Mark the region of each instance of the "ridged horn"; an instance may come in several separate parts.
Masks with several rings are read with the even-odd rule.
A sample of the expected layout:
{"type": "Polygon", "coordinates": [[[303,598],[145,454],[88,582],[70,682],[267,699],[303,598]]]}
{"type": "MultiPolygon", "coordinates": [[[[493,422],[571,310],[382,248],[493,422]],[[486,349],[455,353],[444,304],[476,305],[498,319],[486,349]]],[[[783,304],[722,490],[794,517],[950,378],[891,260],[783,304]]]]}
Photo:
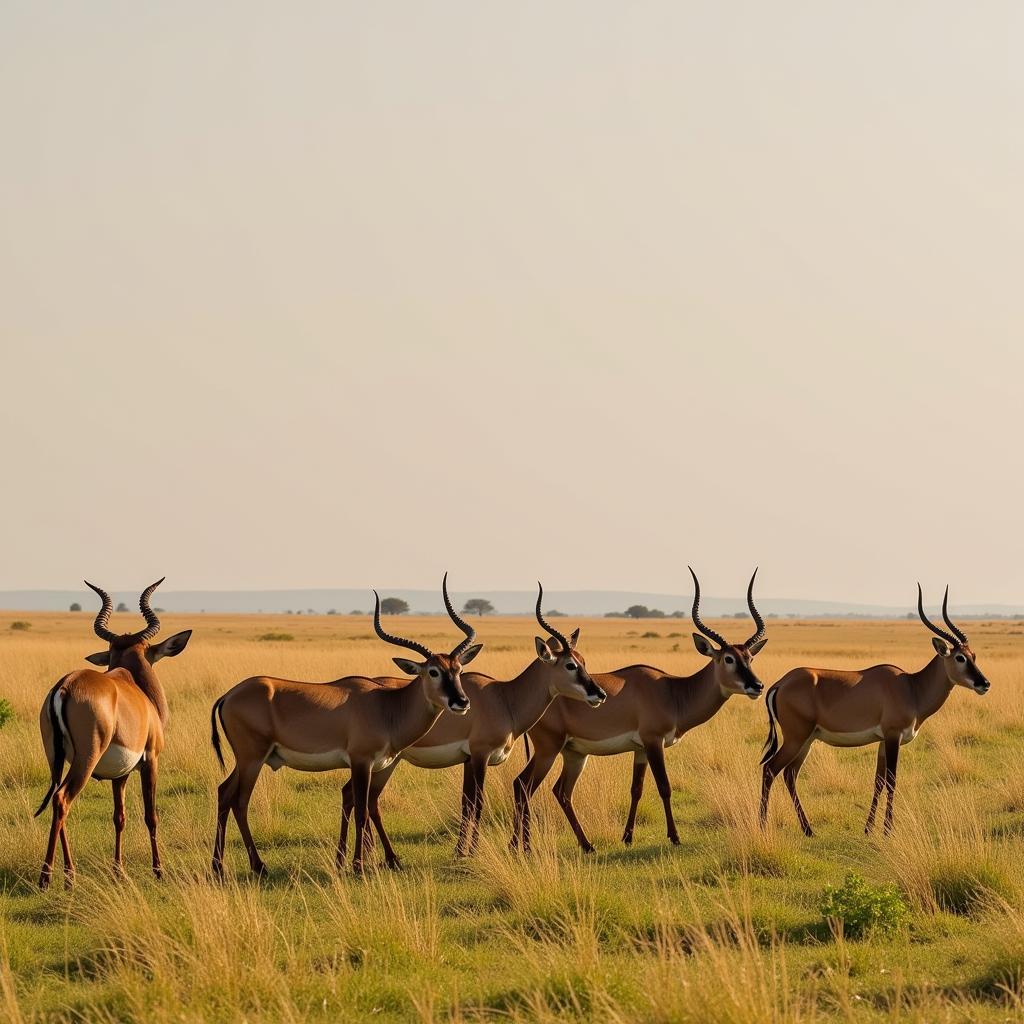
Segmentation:
{"type": "Polygon", "coordinates": [[[718,644],[721,647],[728,646],[727,641],[719,634],[707,627],[702,621],[699,614],[700,592],[700,586],[699,581],[692,567],[688,566],[690,572],[693,579],[695,591],[691,613],[691,617],[694,625],[704,636],[718,644]]]}
{"type": "Polygon", "coordinates": [[[950,620],[948,613],[948,599],[949,587],[947,583],[943,600],[942,609],[942,616],[945,623],[962,644],[968,644],[968,637],[950,620]]]}
{"type": "Polygon", "coordinates": [[[374,624],[375,631],[380,638],[387,643],[411,650],[419,654],[426,659],[430,659],[433,653],[422,644],[387,633],[382,629],[380,621],[380,599],[378,593],[374,590],[375,599],[374,624]]]}
{"type": "Polygon", "coordinates": [[[957,640],[953,635],[941,629],[932,623],[925,614],[923,606],[923,594],[921,585],[918,581],[918,610],[921,621],[934,633],[945,640],[953,646],[957,646],[957,640]]]}
{"type": "Polygon", "coordinates": [[[161,627],[160,620],[150,606],[150,599],[155,590],[164,582],[165,576],[145,589],[140,596],[139,609],[147,624],[145,628],[130,636],[130,644],[148,641],[157,635],[161,627]]]}
{"type": "Polygon", "coordinates": [[[538,596],[536,604],[536,618],[541,627],[552,636],[559,640],[562,645],[563,652],[567,654],[572,651],[572,646],[566,637],[562,633],[555,629],[543,618],[542,611],[543,589],[541,582],[538,580],[538,596]]]}
{"type": "Polygon", "coordinates": [[[451,602],[447,589],[447,572],[445,572],[442,584],[442,590],[445,607],[451,619],[465,635],[465,639],[458,644],[451,652],[450,657],[457,660],[475,640],[476,632],[474,628],[457,614],[451,602]]]}
{"type": "Polygon", "coordinates": [[[101,608],[97,614],[94,623],[94,631],[100,639],[112,644],[118,640],[118,636],[108,628],[108,622],[113,607],[111,598],[106,592],[86,580],[85,584],[99,596],[102,602],[101,608]]]}
{"type": "Polygon", "coordinates": [[[754,644],[763,639],[766,633],[766,627],[765,622],[756,608],[753,599],[753,588],[758,569],[756,567],[748,584],[747,598],[748,608],[757,628],[755,633],[746,641],[744,646],[749,647],[754,644]]]}

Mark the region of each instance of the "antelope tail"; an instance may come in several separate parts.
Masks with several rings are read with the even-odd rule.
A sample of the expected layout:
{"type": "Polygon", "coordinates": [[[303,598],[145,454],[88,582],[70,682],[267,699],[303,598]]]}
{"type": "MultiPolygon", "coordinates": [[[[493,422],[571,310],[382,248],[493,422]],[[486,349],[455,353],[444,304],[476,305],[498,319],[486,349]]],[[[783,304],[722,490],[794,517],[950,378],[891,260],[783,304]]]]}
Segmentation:
{"type": "Polygon", "coordinates": [[[768,734],[763,749],[760,763],[764,765],[779,750],[778,723],[776,710],[777,686],[773,686],[769,689],[766,699],[766,705],[768,716],[768,734]]]}
{"type": "Polygon", "coordinates": [[[217,721],[224,698],[220,697],[213,705],[211,711],[211,741],[212,745],[222,769],[226,770],[226,764],[223,756],[220,735],[217,725],[217,721]]]}
{"type": "Polygon", "coordinates": [[[53,754],[50,766],[51,772],[51,784],[41,804],[33,817],[38,817],[50,802],[60,783],[65,759],[64,729],[56,705],[56,699],[62,683],[58,683],[53,688],[47,698],[47,706],[53,737],[53,754]]]}
{"type": "Polygon", "coordinates": [[[529,739],[527,733],[524,733],[523,736],[525,757],[528,763],[531,759],[531,751],[529,739]]]}

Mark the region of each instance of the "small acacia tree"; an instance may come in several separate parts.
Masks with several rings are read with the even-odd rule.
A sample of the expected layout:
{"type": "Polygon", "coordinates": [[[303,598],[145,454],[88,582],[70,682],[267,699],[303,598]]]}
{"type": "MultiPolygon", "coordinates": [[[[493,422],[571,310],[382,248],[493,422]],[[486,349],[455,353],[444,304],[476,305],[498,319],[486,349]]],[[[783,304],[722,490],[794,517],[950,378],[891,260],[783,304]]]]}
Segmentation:
{"type": "Polygon", "coordinates": [[[78,612],[82,611],[82,607],[80,603],[74,602],[70,605],[69,610],[72,612],[78,612]]]}
{"type": "Polygon", "coordinates": [[[487,614],[493,614],[495,610],[493,605],[489,600],[481,598],[473,598],[466,601],[463,607],[463,612],[480,616],[487,614]]]}
{"type": "Polygon", "coordinates": [[[127,604],[123,602],[119,602],[116,607],[116,612],[120,613],[124,613],[129,612],[129,608],[127,604]]]}
{"type": "Polygon", "coordinates": [[[398,615],[408,613],[409,609],[409,604],[404,599],[393,597],[388,597],[381,600],[380,608],[383,614],[392,615],[398,615]]]}
{"type": "Polygon", "coordinates": [[[650,612],[647,606],[636,604],[626,609],[625,614],[627,617],[634,618],[644,618],[649,616],[650,612]]]}

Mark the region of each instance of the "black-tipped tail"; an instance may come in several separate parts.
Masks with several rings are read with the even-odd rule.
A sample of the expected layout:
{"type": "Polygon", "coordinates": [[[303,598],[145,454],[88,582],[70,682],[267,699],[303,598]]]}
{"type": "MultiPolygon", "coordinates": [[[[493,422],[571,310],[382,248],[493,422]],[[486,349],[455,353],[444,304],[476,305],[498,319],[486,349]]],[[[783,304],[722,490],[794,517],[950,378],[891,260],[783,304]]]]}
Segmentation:
{"type": "Polygon", "coordinates": [[[47,706],[53,737],[53,755],[51,763],[51,784],[40,806],[33,816],[38,817],[44,810],[50,802],[60,783],[65,759],[64,730],[56,706],[56,697],[61,685],[59,682],[52,689],[47,697],[47,706]]]}
{"type": "Polygon", "coordinates": [[[220,736],[217,724],[217,720],[220,713],[220,709],[224,698],[222,697],[213,704],[211,711],[211,742],[216,755],[222,769],[226,770],[226,763],[222,751],[220,736]]]}
{"type": "Polygon", "coordinates": [[[777,696],[777,686],[772,686],[769,690],[765,701],[768,717],[768,734],[762,752],[760,764],[763,765],[776,754],[779,748],[777,716],[775,704],[777,696]]]}
{"type": "Polygon", "coordinates": [[[532,757],[530,744],[528,734],[524,732],[523,736],[524,746],[524,750],[527,763],[529,763],[532,757]]]}

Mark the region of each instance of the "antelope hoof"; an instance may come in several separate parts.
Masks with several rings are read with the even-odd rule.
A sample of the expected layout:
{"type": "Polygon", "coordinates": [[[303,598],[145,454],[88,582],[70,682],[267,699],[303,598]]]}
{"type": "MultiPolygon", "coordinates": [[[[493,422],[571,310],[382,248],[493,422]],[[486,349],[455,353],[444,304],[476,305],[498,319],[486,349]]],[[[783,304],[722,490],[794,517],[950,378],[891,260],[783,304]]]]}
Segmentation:
{"type": "Polygon", "coordinates": [[[588,842],[581,845],[581,850],[584,854],[588,855],[596,853],[596,849],[593,844],[588,842]]]}
{"type": "Polygon", "coordinates": [[[812,829],[809,825],[803,826],[803,833],[805,837],[810,838],[814,838],[814,833],[812,829]]]}
{"type": "Polygon", "coordinates": [[[45,867],[41,873],[39,878],[38,885],[39,889],[44,891],[48,889],[51,881],[51,871],[45,867]]]}
{"type": "Polygon", "coordinates": [[[154,865],[153,870],[154,877],[158,880],[162,880],[163,876],[163,870],[161,865],[154,865]]]}
{"type": "Polygon", "coordinates": [[[668,838],[672,845],[677,846],[681,843],[680,839],[678,835],[669,835],[668,838]]]}
{"type": "Polygon", "coordinates": [[[388,869],[394,871],[403,871],[404,866],[399,858],[396,856],[392,858],[386,859],[385,864],[388,869]]]}
{"type": "Polygon", "coordinates": [[[633,839],[633,835],[632,831],[628,831],[623,834],[622,839],[622,843],[627,846],[632,845],[633,839]]]}

